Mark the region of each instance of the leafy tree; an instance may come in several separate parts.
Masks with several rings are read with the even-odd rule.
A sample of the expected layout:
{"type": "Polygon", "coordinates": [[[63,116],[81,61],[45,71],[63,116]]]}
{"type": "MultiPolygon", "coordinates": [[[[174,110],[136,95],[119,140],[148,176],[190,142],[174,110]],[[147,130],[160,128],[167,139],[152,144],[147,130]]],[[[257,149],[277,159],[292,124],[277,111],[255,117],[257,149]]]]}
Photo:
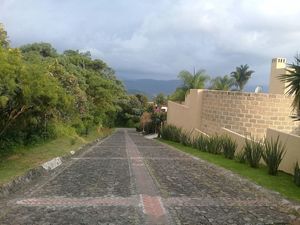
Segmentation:
{"type": "Polygon", "coordinates": [[[300,56],[296,54],[295,58],[295,62],[289,65],[289,68],[286,70],[290,73],[288,74],[283,74],[279,77],[283,82],[287,82],[288,86],[287,84],[288,91],[287,89],[287,94],[294,97],[292,104],[292,106],[297,112],[300,116],[300,56]]]}
{"type": "Polygon", "coordinates": [[[35,43],[23,46],[19,49],[8,48],[7,34],[2,25],[0,31],[0,155],[16,144],[27,144],[48,138],[55,138],[61,129],[69,129],[80,134],[87,134],[92,126],[113,126],[120,111],[128,112],[130,119],[137,121],[144,109],[145,98],[127,97],[122,82],[116,79],[114,72],[106,63],[99,59],[92,59],[90,53],[68,50],[60,55],[49,43],[35,43]]]}
{"type": "Polygon", "coordinates": [[[217,90],[221,90],[228,91],[234,86],[234,79],[229,77],[230,76],[226,75],[223,77],[217,77],[211,80],[211,89],[217,90]]]}
{"type": "Polygon", "coordinates": [[[43,57],[56,57],[57,55],[57,51],[49,43],[45,43],[41,42],[42,43],[37,43],[29,44],[25,45],[20,48],[21,52],[27,54],[25,53],[35,52],[39,54],[43,57]]]}
{"type": "Polygon", "coordinates": [[[142,94],[137,94],[135,95],[140,102],[143,108],[146,109],[148,105],[148,100],[147,96],[146,96],[142,94]]]}
{"type": "Polygon", "coordinates": [[[0,24],[0,47],[7,48],[9,47],[9,42],[8,38],[7,33],[4,28],[4,26],[1,22],[0,24]]]}
{"type": "Polygon", "coordinates": [[[156,106],[160,107],[167,104],[167,100],[166,96],[162,93],[160,93],[155,97],[154,102],[158,105],[156,106]]]}
{"type": "Polygon", "coordinates": [[[249,66],[247,64],[236,67],[236,71],[231,72],[231,77],[234,78],[235,82],[235,86],[239,88],[240,91],[244,91],[243,90],[246,84],[251,77],[251,76],[254,72],[253,70],[249,70],[249,66]]]}
{"type": "Polygon", "coordinates": [[[170,99],[174,101],[184,101],[186,93],[191,89],[202,89],[205,87],[205,83],[209,80],[209,76],[207,74],[206,76],[205,70],[200,70],[198,71],[194,74],[192,74],[188,71],[184,71],[186,70],[179,72],[178,78],[182,80],[183,83],[181,87],[178,87],[174,93],[170,96],[170,99]]]}

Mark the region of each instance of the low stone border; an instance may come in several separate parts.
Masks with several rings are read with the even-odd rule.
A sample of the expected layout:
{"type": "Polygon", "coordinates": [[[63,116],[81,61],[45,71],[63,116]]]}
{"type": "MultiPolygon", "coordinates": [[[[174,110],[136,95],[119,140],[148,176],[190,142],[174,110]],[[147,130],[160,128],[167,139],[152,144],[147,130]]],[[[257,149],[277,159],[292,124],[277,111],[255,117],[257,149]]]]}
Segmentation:
{"type": "Polygon", "coordinates": [[[6,197],[7,196],[18,191],[22,186],[27,185],[31,182],[42,176],[52,173],[58,167],[65,162],[71,160],[71,157],[78,156],[80,155],[86,150],[93,145],[107,138],[108,137],[102,137],[104,138],[99,138],[78,148],[76,151],[72,151],[61,157],[57,157],[48,161],[37,167],[29,170],[22,175],[15,178],[9,182],[0,186],[0,198],[6,197]]]}

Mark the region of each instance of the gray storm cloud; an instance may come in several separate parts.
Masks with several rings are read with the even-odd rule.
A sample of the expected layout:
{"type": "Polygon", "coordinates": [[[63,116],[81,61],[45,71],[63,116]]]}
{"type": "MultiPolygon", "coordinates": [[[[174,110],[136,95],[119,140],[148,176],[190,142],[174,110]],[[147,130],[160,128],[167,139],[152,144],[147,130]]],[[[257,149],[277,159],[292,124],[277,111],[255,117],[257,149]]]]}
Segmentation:
{"type": "Polygon", "coordinates": [[[70,48],[85,51],[89,50],[94,57],[99,57],[106,61],[117,71],[118,75],[134,78],[174,79],[180,70],[185,69],[190,70],[194,67],[207,70],[212,76],[229,74],[238,65],[247,63],[256,73],[250,84],[267,84],[270,67],[271,58],[281,56],[292,60],[299,49],[300,26],[297,22],[300,18],[300,2],[296,0],[287,0],[283,2],[276,0],[240,0],[227,0],[223,1],[211,0],[144,0],[116,0],[112,1],[104,0],[63,0],[0,0],[0,22],[4,23],[9,34],[13,47],[28,43],[44,41],[49,42],[61,51],[70,48]]]}

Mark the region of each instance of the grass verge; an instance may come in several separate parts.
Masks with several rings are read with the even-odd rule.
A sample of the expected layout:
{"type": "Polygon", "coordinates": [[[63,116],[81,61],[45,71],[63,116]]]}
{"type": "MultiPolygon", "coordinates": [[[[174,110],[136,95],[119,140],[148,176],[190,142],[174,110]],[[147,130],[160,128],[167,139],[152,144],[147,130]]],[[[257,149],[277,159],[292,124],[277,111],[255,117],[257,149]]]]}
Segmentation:
{"type": "Polygon", "coordinates": [[[233,160],[226,159],[223,155],[216,155],[209,153],[200,151],[196,149],[190,147],[184,146],[178,143],[164,140],[159,140],[162,142],[169,145],[174,147],[179,150],[217,165],[232,171],[266,188],[280,193],[287,198],[295,201],[300,202],[300,188],[296,186],[293,182],[293,176],[290,175],[283,172],[279,172],[277,176],[268,175],[267,168],[265,167],[261,167],[256,169],[251,167],[246,164],[239,163],[233,160]]]}
{"type": "Polygon", "coordinates": [[[18,176],[22,175],[27,171],[42,164],[43,163],[55,157],[61,156],[65,155],[71,151],[76,151],[80,147],[88,143],[93,141],[98,138],[104,137],[112,133],[112,129],[104,129],[100,132],[92,130],[88,136],[67,136],[63,137],[44,143],[33,146],[25,147],[16,149],[13,154],[7,157],[0,159],[0,185],[8,182],[18,176]]]}

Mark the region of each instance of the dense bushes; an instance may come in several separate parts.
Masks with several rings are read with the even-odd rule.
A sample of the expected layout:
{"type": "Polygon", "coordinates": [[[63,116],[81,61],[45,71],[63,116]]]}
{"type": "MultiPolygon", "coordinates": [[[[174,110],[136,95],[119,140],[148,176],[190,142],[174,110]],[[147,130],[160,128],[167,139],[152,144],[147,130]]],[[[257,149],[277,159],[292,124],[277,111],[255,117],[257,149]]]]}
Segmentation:
{"type": "Polygon", "coordinates": [[[226,158],[232,159],[236,150],[237,145],[236,144],[236,143],[226,136],[220,136],[216,135],[211,137],[204,135],[199,135],[193,138],[191,137],[191,133],[184,131],[180,128],[177,127],[173,125],[165,125],[162,129],[161,133],[161,137],[166,140],[177,142],[183,144],[184,146],[188,146],[196,148],[196,149],[214,154],[224,154],[226,158]]]}
{"type": "Polygon", "coordinates": [[[161,137],[166,140],[172,141],[180,143],[182,131],[182,129],[172,125],[166,125],[162,128],[161,133],[161,137]]]}
{"type": "MultiPolygon", "coordinates": [[[[264,160],[268,168],[268,173],[271,175],[277,175],[279,166],[284,156],[285,152],[285,146],[280,142],[278,137],[275,141],[271,139],[270,141],[266,140],[262,141],[261,140],[257,141],[252,137],[249,139],[245,139],[245,145],[243,150],[237,153],[236,152],[237,147],[237,143],[227,136],[221,136],[215,135],[213,136],[199,135],[193,138],[192,139],[191,134],[173,125],[165,125],[162,130],[161,137],[166,140],[180,143],[183,145],[195,148],[202,151],[214,154],[223,154],[225,158],[234,159],[241,163],[248,163],[251,167],[255,168],[259,167],[261,158],[264,160]]],[[[300,170],[298,162],[295,167],[295,171],[294,180],[296,184],[300,186],[300,170]]]]}
{"type": "Polygon", "coordinates": [[[40,43],[30,44],[17,49],[10,48],[7,41],[6,32],[0,32],[0,43],[7,43],[0,45],[0,155],[10,152],[10,149],[16,145],[30,144],[59,136],[63,133],[59,132],[63,127],[79,134],[87,134],[92,126],[113,126],[115,122],[117,112],[121,110],[121,101],[127,98],[122,83],[115,78],[114,71],[110,68],[101,60],[92,58],[89,52],[82,53],[78,51],[68,50],[60,54],[49,44],[45,43],[40,43]]]}

